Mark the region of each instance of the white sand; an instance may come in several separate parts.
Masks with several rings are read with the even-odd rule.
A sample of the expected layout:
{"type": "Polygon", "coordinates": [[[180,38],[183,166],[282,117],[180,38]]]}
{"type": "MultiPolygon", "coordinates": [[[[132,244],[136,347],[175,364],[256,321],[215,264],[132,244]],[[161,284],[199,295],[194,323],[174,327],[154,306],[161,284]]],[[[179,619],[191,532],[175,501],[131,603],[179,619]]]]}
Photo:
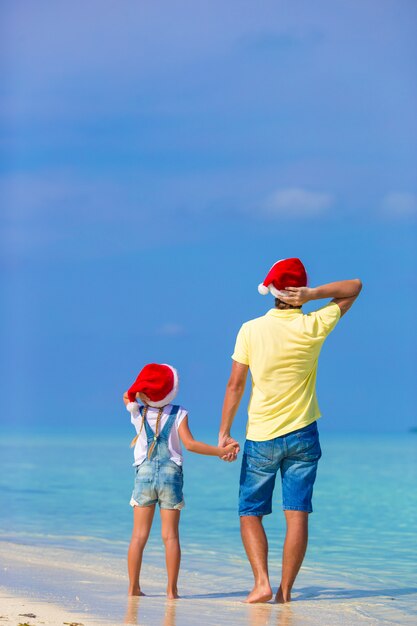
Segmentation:
{"type": "Polygon", "coordinates": [[[85,626],[98,625],[100,621],[91,620],[84,615],[80,615],[71,612],[58,605],[45,601],[36,600],[32,598],[23,597],[13,594],[5,588],[0,588],[0,624],[9,625],[28,624],[32,626],[38,625],[55,626],[63,624],[82,624],[85,626]]]}
{"type": "Polygon", "coordinates": [[[417,622],[415,608],[417,599],[416,590],[411,588],[371,587],[358,579],[355,584],[350,580],[305,569],[301,572],[294,591],[294,602],[284,606],[272,604],[249,606],[242,603],[251,583],[249,567],[245,564],[240,575],[232,574],[227,563],[219,563],[219,574],[207,575],[197,571],[182,569],[180,581],[181,600],[167,601],[164,594],[166,572],[148,563],[144,565],[142,585],[147,597],[129,600],[126,596],[127,579],[124,559],[49,547],[33,547],[0,542],[0,616],[0,624],[18,625],[26,622],[32,626],[43,624],[58,626],[68,622],[79,622],[86,626],[101,624],[139,624],[143,626],[216,626],[222,624],[257,626],[345,626],[391,624],[413,625],[417,622]],[[24,618],[20,613],[34,613],[36,618],[24,618]]]}

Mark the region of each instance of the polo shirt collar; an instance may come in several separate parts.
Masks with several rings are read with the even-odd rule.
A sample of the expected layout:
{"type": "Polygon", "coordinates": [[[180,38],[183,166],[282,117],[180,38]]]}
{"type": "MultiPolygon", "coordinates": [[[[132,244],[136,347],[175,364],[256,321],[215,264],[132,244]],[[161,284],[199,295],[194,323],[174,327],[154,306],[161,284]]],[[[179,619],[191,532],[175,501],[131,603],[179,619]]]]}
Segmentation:
{"type": "Polygon", "coordinates": [[[292,315],[299,315],[303,313],[301,309],[302,308],[292,309],[281,309],[273,308],[269,310],[268,309],[267,315],[269,315],[277,317],[288,317],[292,315]]]}

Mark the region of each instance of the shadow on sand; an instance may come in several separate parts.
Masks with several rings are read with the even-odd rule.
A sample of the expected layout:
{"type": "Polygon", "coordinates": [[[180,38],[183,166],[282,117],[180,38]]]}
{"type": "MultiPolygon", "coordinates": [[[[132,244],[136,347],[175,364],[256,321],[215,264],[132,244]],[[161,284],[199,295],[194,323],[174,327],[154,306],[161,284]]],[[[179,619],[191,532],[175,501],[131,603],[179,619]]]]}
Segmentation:
{"type": "Polygon", "coordinates": [[[417,592],[417,587],[382,589],[348,589],[314,586],[310,586],[298,590],[294,601],[340,600],[345,599],[355,599],[375,597],[385,597],[394,600],[399,596],[409,595],[417,592]]]}
{"type": "MultiPolygon", "coordinates": [[[[417,587],[381,589],[348,589],[319,586],[311,586],[294,590],[293,602],[304,601],[310,601],[355,599],[375,597],[384,597],[394,600],[399,596],[410,595],[417,592],[417,587]]],[[[250,590],[246,590],[221,593],[223,592],[202,594],[182,595],[182,599],[220,599],[245,598],[248,594],[250,590]]]]}
{"type": "Polygon", "coordinates": [[[235,598],[240,597],[245,598],[248,594],[250,590],[243,590],[241,591],[236,591],[224,593],[220,592],[203,594],[199,594],[181,595],[181,598],[186,599],[220,599],[235,598]]]}

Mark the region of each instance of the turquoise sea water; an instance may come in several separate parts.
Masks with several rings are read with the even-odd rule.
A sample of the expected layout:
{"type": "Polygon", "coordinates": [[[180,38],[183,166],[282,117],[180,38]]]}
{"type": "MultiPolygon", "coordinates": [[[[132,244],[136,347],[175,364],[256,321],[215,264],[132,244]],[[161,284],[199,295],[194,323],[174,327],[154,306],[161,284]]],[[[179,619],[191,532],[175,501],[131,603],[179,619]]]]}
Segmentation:
{"type": "MultiPolygon", "coordinates": [[[[304,567],[325,572],[339,580],[360,581],[360,585],[377,587],[388,595],[394,589],[412,591],[417,585],[417,435],[321,435],[323,456],[320,462],[314,497],[314,512],[310,519],[310,540],[304,567]]],[[[125,556],[130,536],[132,515],[129,503],[133,481],[132,456],[128,439],[118,438],[79,440],[67,437],[14,439],[5,437],[0,446],[0,540],[38,546],[61,546],[77,551],[125,556]]],[[[237,503],[239,463],[227,464],[215,458],[186,453],[184,466],[186,507],[182,513],[181,532],[183,567],[208,573],[216,571],[220,562],[226,562],[230,574],[248,568],[240,539],[237,503]]],[[[275,579],[279,580],[280,557],[284,532],[284,519],[281,509],[279,485],[277,481],[273,514],[264,520],[270,541],[270,570],[275,579]]],[[[159,519],[156,515],[146,556],[155,565],[163,566],[163,552],[159,534],[159,519]]]]}

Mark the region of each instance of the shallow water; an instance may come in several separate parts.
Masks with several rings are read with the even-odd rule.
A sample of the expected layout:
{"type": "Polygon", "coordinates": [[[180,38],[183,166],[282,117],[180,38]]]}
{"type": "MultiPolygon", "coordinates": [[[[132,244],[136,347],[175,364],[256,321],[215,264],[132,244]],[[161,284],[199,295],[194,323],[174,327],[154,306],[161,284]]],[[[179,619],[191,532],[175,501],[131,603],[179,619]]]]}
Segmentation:
{"type": "MultiPolygon", "coordinates": [[[[323,456],[320,462],[314,497],[314,513],[310,518],[310,542],[302,573],[311,581],[322,575],[338,583],[337,592],[343,598],[343,584],[360,597],[364,594],[394,595],[402,590],[405,598],[417,588],[417,435],[343,435],[321,436],[323,456]]],[[[126,440],[120,438],[95,441],[43,438],[28,441],[6,438],[0,446],[1,471],[0,478],[0,540],[35,546],[62,547],[75,551],[123,559],[126,553],[131,529],[131,510],[128,504],[132,487],[131,453],[126,440]]],[[[236,510],[239,472],[239,463],[227,464],[218,460],[187,453],[184,466],[186,507],[181,516],[181,535],[184,570],[211,577],[220,568],[232,580],[242,577],[242,571],[250,583],[250,573],[241,544],[236,510]]],[[[280,488],[277,484],[273,514],[264,520],[270,541],[270,572],[275,587],[279,581],[280,555],[284,533],[284,522],[280,501],[280,488]]],[[[159,535],[159,520],[157,515],[144,562],[163,567],[163,553],[159,535]]],[[[306,596],[314,594],[314,584],[304,588],[306,596]]],[[[413,610],[411,601],[403,607],[411,615],[413,610]]]]}

